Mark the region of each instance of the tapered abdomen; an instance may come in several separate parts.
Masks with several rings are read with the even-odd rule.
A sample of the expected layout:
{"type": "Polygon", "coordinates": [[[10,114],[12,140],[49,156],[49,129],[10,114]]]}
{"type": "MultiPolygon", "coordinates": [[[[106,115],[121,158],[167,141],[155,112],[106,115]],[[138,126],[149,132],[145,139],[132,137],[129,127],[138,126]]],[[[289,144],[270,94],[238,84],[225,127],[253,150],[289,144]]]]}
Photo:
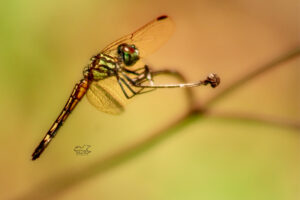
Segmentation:
{"type": "Polygon", "coordinates": [[[62,125],[72,111],[76,106],[81,99],[85,94],[89,86],[89,80],[85,79],[81,79],[80,83],[76,84],[67,102],[62,111],[53,124],[43,139],[37,147],[32,155],[32,160],[34,160],[38,158],[48,145],[52,139],[56,134],[58,130],[62,125]]]}

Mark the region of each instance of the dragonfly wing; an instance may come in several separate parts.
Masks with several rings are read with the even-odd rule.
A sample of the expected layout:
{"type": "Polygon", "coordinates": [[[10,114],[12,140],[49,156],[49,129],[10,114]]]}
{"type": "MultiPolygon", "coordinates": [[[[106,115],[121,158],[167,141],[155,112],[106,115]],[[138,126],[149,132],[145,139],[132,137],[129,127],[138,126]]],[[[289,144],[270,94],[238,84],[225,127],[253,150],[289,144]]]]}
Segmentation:
{"type": "Polygon", "coordinates": [[[113,114],[117,114],[115,115],[122,113],[124,110],[125,105],[130,101],[126,98],[122,92],[120,87],[117,82],[116,77],[110,77],[103,80],[101,80],[97,82],[92,82],[87,93],[87,97],[90,103],[94,106],[99,110],[106,113],[113,114]]]}
{"type": "Polygon", "coordinates": [[[117,53],[117,48],[121,43],[134,44],[140,52],[140,57],[144,57],[150,54],[156,50],[161,46],[169,39],[172,34],[174,30],[174,24],[170,17],[166,16],[161,16],[148,23],[131,34],[127,35],[112,43],[105,48],[101,51],[106,54],[113,55],[115,56],[117,53]]]}

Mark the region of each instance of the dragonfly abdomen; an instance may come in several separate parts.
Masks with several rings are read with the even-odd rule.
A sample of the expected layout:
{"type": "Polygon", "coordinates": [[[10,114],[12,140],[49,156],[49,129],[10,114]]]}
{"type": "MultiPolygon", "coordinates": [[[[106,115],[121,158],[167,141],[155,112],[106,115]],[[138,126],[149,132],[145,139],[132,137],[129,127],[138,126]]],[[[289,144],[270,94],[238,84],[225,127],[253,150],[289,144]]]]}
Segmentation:
{"type": "Polygon", "coordinates": [[[46,135],[35,150],[33,154],[32,155],[32,160],[34,160],[38,158],[50,142],[51,140],[56,134],[58,130],[62,125],[72,111],[85,94],[90,84],[88,79],[83,79],[79,82],[81,83],[76,84],[67,102],[62,111],[53,124],[50,128],[46,135]]]}

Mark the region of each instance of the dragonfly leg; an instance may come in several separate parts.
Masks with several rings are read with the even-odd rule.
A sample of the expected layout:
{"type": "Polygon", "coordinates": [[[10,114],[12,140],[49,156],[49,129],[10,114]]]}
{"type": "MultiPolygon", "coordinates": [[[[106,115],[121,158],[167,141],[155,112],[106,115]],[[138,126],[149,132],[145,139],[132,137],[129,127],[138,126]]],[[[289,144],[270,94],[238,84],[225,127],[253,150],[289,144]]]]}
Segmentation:
{"type": "MultiPolygon", "coordinates": [[[[186,82],[186,78],[184,77],[182,73],[178,72],[180,71],[166,69],[166,70],[151,71],[151,73],[149,68],[146,64],[145,67],[147,67],[148,74],[149,73],[150,73],[152,81],[153,81],[153,78],[152,77],[160,75],[170,75],[175,77],[181,81],[184,82],[186,82]]],[[[143,83],[147,81],[148,80],[143,77],[139,77],[134,80],[135,84],[139,84],[143,83]]],[[[147,77],[147,75],[144,76],[147,77]]]]}
{"type": "Polygon", "coordinates": [[[142,67],[132,71],[133,70],[131,70],[124,68],[124,71],[122,71],[122,73],[129,82],[132,82],[132,79],[128,79],[128,75],[127,77],[124,72],[132,74],[137,75],[138,76],[134,79],[136,80],[138,79],[142,79],[146,78],[151,84],[153,81],[152,77],[149,67],[146,65],[143,66],[145,67],[142,67]],[[144,71],[141,72],[137,72],[141,70],[142,70],[144,71]]]}
{"type": "Polygon", "coordinates": [[[145,67],[141,67],[134,70],[130,70],[124,67],[123,70],[128,73],[136,75],[140,75],[144,74],[145,68],[147,65],[143,66],[145,67]],[[142,71],[140,70],[144,70],[143,72],[139,72],[137,71],[142,71]]]}
{"type": "MultiPolygon", "coordinates": [[[[129,73],[133,73],[134,74],[138,76],[134,78],[133,79],[129,77],[126,73],[122,72],[122,75],[134,86],[139,84],[139,83],[147,81],[152,85],[154,84],[153,81],[154,81],[152,77],[152,73],[147,65],[146,65],[143,67],[136,70],[140,70],[143,69],[143,72],[139,73],[134,72],[136,71],[131,71],[127,69],[125,69],[125,72],[129,73]]],[[[152,91],[151,89],[150,91],[152,91]]]]}
{"type": "MultiPolygon", "coordinates": [[[[153,85],[153,81],[152,76],[150,72],[150,71],[146,65],[145,66],[144,68],[145,70],[142,75],[144,76],[140,77],[139,77],[135,79],[131,79],[126,73],[122,73],[122,74],[131,85],[134,86],[137,84],[137,81],[149,81],[151,85],[152,83],[153,85]]],[[[154,88],[150,88],[150,89],[146,91],[139,90],[135,93],[139,94],[142,94],[150,92],[156,89],[154,88]]],[[[131,87],[125,82],[124,84],[128,85],[127,87],[131,87]]],[[[146,88],[141,88],[144,89],[146,88]]]]}
{"type": "Polygon", "coordinates": [[[126,97],[128,99],[129,99],[140,93],[141,93],[142,90],[144,90],[144,88],[140,88],[138,91],[134,91],[126,81],[121,77],[117,74],[116,73],[116,77],[119,84],[123,93],[126,97]],[[124,87],[123,88],[123,84],[129,89],[132,94],[131,96],[128,95],[124,87]]]}

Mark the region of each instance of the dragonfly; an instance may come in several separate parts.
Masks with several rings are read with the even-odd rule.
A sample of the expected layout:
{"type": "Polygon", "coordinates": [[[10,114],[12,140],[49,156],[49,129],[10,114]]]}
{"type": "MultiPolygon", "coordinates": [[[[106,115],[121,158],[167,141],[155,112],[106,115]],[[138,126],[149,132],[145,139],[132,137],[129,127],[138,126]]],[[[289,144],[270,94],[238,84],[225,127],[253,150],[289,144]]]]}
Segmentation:
{"type": "Polygon", "coordinates": [[[213,88],[219,85],[220,79],[217,74],[209,74],[206,79],[197,82],[191,83],[163,84],[155,84],[154,77],[164,74],[169,74],[180,75],[180,73],[173,70],[164,70],[154,71],[147,65],[142,62],[142,59],[155,51],[165,43],[170,37],[174,30],[174,23],[169,16],[164,15],[156,18],[134,32],[123,37],[108,45],[99,53],[91,58],[89,64],[83,69],[83,77],[75,86],[63,109],[46,134],[34,151],[32,155],[32,160],[37,160],[55,136],[58,130],[63,124],[80,101],[86,94],[89,102],[102,112],[113,114],[119,114],[123,112],[124,108],[124,99],[130,99],[134,96],[150,92],[158,88],[177,88],[196,87],[202,85],[211,85],[213,88]],[[115,93],[113,89],[119,89],[115,93]]]}

